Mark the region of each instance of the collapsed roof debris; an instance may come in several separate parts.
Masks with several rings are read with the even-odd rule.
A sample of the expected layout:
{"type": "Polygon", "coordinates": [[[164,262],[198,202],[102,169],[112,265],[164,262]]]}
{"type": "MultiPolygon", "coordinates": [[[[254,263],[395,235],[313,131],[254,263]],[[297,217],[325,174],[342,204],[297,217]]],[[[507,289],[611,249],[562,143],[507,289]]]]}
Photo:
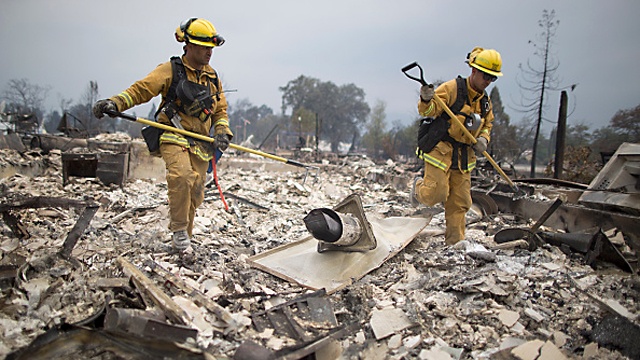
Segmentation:
{"type": "MultiPolygon", "coordinates": [[[[604,189],[597,190],[602,196],[585,204],[578,201],[586,189],[565,183],[520,183],[530,195],[514,202],[505,186],[484,178],[474,180],[474,211],[469,213],[467,239],[451,247],[443,245],[444,214],[413,217],[416,210],[409,205],[407,184],[418,174],[409,167],[389,161],[381,166],[359,156],[324,158],[317,180],[305,181],[305,172],[282,164],[228,152],[220,163],[218,177],[230,208],[227,212],[216,189],[209,189],[196,217],[192,251],[179,255],[170,251],[163,166],[137,152],[137,140],[109,138],[93,149],[52,150],[46,155],[3,150],[0,194],[3,217],[0,241],[0,356],[10,359],[128,358],[132,359],[173,358],[299,359],[315,353],[316,358],[371,359],[588,359],[636,359],[639,353],[640,283],[637,272],[638,213],[627,205],[633,204],[633,187],[618,184],[614,200],[626,195],[623,208],[609,202],[604,189]],[[366,270],[349,274],[335,286],[305,284],[323,279],[336,268],[316,260],[337,251],[318,251],[318,240],[311,238],[302,218],[316,208],[334,209],[352,194],[357,194],[375,237],[376,249],[337,253],[347,263],[364,259],[383,249],[381,260],[359,264],[366,270]],[[63,176],[63,153],[115,151],[112,142],[129,142],[127,182],[106,184],[97,176],[63,176]],[[280,253],[274,272],[254,265],[279,249],[293,248],[305,244],[306,263],[299,264],[280,253]],[[524,236],[499,243],[499,231],[516,228],[524,236]],[[310,272],[319,263],[327,268],[326,274],[310,272]],[[302,280],[294,279],[285,265],[293,266],[302,280]],[[398,239],[399,245],[387,248],[389,239],[398,239]]],[[[625,179],[636,181],[634,156],[627,147],[622,154],[625,179]]]]}
{"type": "Polygon", "coordinates": [[[319,290],[312,293],[305,294],[284,303],[279,304],[263,311],[252,314],[252,323],[262,339],[266,340],[268,346],[277,348],[276,350],[272,350],[251,340],[244,341],[236,351],[233,357],[235,359],[273,359],[278,358],[299,359],[314,353],[325,346],[332,340],[345,335],[354,328],[353,324],[349,326],[345,325],[339,325],[329,301],[321,296],[327,293],[323,290],[319,290]],[[284,341],[273,336],[274,334],[282,336],[284,341]],[[285,346],[288,341],[291,345],[285,346]]]}

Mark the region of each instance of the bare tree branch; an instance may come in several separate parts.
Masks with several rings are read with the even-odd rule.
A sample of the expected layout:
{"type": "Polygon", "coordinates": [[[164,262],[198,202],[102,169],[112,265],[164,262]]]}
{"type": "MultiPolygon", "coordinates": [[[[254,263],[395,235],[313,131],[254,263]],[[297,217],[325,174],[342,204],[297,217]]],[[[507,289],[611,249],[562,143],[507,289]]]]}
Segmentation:
{"type": "Polygon", "coordinates": [[[547,92],[558,88],[558,78],[555,72],[560,65],[551,50],[554,36],[555,36],[559,21],[555,19],[555,10],[544,10],[541,18],[537,23],[542,30],[538,37],[537,41],[528,41],[534,48],[534,55],[541,60],[542,69],[534,65],[530,59],[527,60],[526,66],[519,65],[520,72],[516,79],[518,85],[523,92],[532,94],[532,98],[522,95],[521,101],[517,103],[520,111],[531,117],[536,119],[536,129],[533,144],[530,177],[535,177],[535,168],[537,157],[537,151],[538,139],[540,135],[540,129],[542,121],[550,121],[544,117],[546,105],[545,101],[547,92]]]}

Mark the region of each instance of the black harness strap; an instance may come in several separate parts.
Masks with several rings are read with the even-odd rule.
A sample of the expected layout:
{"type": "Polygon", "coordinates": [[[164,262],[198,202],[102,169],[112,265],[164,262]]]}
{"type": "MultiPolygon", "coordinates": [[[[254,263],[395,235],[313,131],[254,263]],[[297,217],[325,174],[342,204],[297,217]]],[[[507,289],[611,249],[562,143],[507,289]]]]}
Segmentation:
{"type": "Polygon", "coordinates": [[[172,78],[170,86],[165,96],[161,105],[158,109],[155,114],[155,118],[157,119],[158,114],[162,111],[164,107],[170,104],[173,104],[177,97],[176,93],[176,89],[179,82],[183,79],[187,79],[186,72],[180,56],[173,56],[170,60],[172,67],[172,78]]]}
{"type": "MultiPolygon", "coordinates": [[[[181,80],[187,80],[186,71],[184,65],[180,56],[173,56],[170,60],[172,67],[172,78],[171,83],[166,95],[163,100],[163,102],[156,112],[154,117],[157,118],[158,114],[162,111],[164,107],[171,104],[175,104],[175,100],[177,99],[177,93],[176,89],[181,80]]],[[[220,102],[220,81],[216,71],[214,69],[214,75],[213,79],[215,83],[218,92],[216,95],[216,100],[220,102]]],[[[211,76],[207,83],[207,87],[209,87],[209,81],[211,80],[211,76]]],[[[177,106],[175,110],[177,111],[177,106]]]]}
{"type": "MultiPolygon", "coordinates": [[[[458,169],[458,163],[459,153],[461,149],[462,160],[461,162],[463,171],[468,170],[468,153],[467,149],[468,145],[457,141],[454,139],[447,133],[442,140],[448,142],[453,146],[452,161],[451,169],[458,169]]],[[[468,93],[465,78],[458,76],[456,79],[457,93],[455,102],[449,109],[456,115],[460,114],[461,110],[468,101],[468,93]]],[[[449,117],[444,111],[440,116],[446,117],[447,121],[449,117]]]]}
{"type": "MultiPolygon", "coordinates": [[[[451,169],[458,169],[458,165],[459,151],[461,155],[461,161],[462,171],[468,171],[468,149],[469,145],[455,140],[447,133],[442,140],[451,143],[453,147],[452,162],[451,169]]],[[[450,109],[456,115],[461,114],[461,110],[464,106],[465,102],[471,106],[468,97],[468,92],[465,78],[459,76],[456,78],[457,92],[457,96],[456,100],[450,109]]],[[[481,118],[485,118],[485,117],[489,110],[489,100],[485,91],[480,99],[481,109],[481,118]]],[[[446,116],[448,121],[448,116],[444,113],[440,116],[446,116]]],[[[466,116],[470,114],[462,114],[466,116]]]]}
{"type": "Polygon", "coordinates": [[[166,102],[171,102],[175,101],[177,97],[176,93],[176,89],[180,81],[180,80],[187,79],[186,72],[184,65],[182,62],[181,57],[175,56],[171,58],[172,69],[173,71],[172,81],[166,96],[166,102]]]}
{"type": "MultiPolygon", "coordinates": [[[[468,149],[469,145],[458,141],[454,139],[449,135],[448,130],[451,121],[447,113],[445,111],[436,118],[426,118],[421,120],[418,136],[418,146],[416,153],[419,158],[433,149],[438,142],[443,141],[449,142],[453,148],[451,169],[459,169],[458,160],[461,156],[461,164],[463,172],[468,170],[468,149]]],[[[468,117],[472,114],[461,113],[465,103],[471,106],[468,95],[468,91],[465,78],[458,76],[456,79],[457,94],[454,103],[449,107],[452,113],[468,117]]],[[[481,117],[484,119],[489,110],[489,100],[485,91],[480,98],[481,112],[481,117]]]]}

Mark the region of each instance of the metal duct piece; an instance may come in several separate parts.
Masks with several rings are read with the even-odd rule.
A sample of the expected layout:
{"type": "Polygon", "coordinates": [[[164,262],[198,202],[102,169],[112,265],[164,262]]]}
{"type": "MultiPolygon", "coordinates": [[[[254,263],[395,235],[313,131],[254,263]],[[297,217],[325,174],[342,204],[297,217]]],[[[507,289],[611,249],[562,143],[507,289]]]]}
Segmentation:
{"type": "Polygon", "coordinates": [[[304,222],[307,229],[318,242],[318,252],[322,252],[334,250],[353,252],[363,252],[375,249],[377,244],[371,225],[365,215],[360,197],[356,194],[351,194],[332,209],[326,208],[319,208],[311,210],[304,218],[304,222]]]}
{"type": "Polygon", "coordinates": [[[358,240],[362,231],[359,220],[350,214],[341,214],[331,209],[325,208],[319,208],[313,210],[303,219],[308,230],[316,239],[336,245],[341,246],[346,246],[355,244],[358,240]]]}

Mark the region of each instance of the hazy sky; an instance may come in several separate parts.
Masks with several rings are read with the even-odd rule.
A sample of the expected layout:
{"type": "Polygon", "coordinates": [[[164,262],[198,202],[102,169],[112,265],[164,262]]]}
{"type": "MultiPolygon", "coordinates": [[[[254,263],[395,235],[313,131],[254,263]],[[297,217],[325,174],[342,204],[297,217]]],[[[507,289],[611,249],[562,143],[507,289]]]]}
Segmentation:
{"type": "MultiPolygon", "coordinates": [[[[5,90],[9,80],[25,78],[32,83],[51,87],[46,110],[59,109],[59,98],[80,100],[91,79],[97,81],[101,98],[117,94],[173,55],[182,54],[182,44],[176,42],[172,33],[181,21],[190,17],[202,17],[211,21],[228,42],[213,51],[212,66],[218,70],[226,88],[239,90],[227,96],[230,103],[245,98],[255,105],[267,105],[279,114],[282,94],[278,89],[302,74],[340,85],[352,83],[366,91],[366,101],[372,106],[377,100],[385,101],[388,121],[401,120],[404,124],[417,116],[416,104],[419,84],[405,77],[399,69],[416,60],[423,66],[427,81],[446,80],[471,72],[463,60],[474,46],[497,49],[502,55],[504,76],[491,86],[497,86],[512,121],[520,121],[523,115],[510,108],[522,98],[516,81],[519,65],[530,61],[541,66],[528,40],[536,40],[542,29],[537,25],[544,9],[555,10],[559,24],[551,51],[559,63],[558,74],[561,86],[578,85],[569,97],[570,108],[576,108],[569,118],[569,125],[583,124],[596,128],[606,126],[617,110],[633,108],[640,104],[640,20],[640,1],[634,0],[437,1],[419,0],[324,0],[320,1],[286,0],[187,1],[141,0],[82,1],[78,0],[0,0],[0,62],[0,90],[5,90]]],[[[548,93],[550,101],[545,117],[557,120],[559,91],[548,93]]],[[[140,116],[146,116],[149,106],[134,109],[140,116]]]]}

